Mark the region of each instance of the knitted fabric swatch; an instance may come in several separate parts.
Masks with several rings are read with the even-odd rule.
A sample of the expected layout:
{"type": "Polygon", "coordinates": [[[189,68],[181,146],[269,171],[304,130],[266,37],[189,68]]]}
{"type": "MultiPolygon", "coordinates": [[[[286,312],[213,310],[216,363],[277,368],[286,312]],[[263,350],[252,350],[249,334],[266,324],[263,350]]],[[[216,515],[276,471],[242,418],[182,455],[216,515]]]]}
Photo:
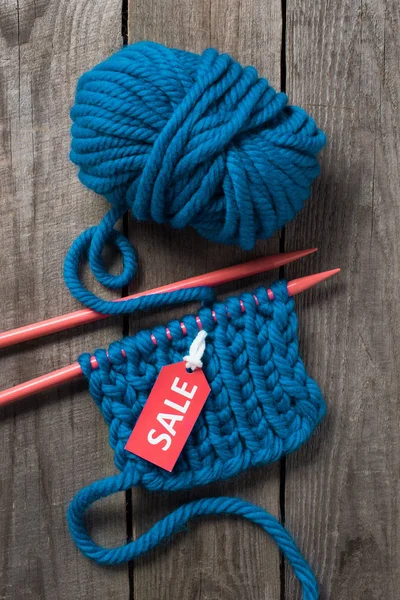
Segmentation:
{"type": "Polygon", "coordinates": [[[230,477],[250,467],[271,462],[294,450],[307,440],[325,412],[325,405],[317,384],[307,374],[299,353],[294,302],[287,294],[286,282],[280,281],[271,285],[275,300],[270,300],[265,288],[201,308],[197,318],[192,315],[170,322],[167,330],[163,325],[111,344],[108,351],[98,349],[95,353],[99,368],[94,370],[90,367],[90,354],[81,355],[79,362],[89,382],[90,393],[100,409],[109,428],[109,442],[115,453],[115,464],[122,473],[95,483],[81,491],[74,499],[69,510],[69,526],[76,543],[84,553],[99,562],[109,564],[122,562],[142,554],[179,529],[191,516],[224,513],[238,514],[259,524],[274,538],[291,563],[303,586],[303,598],[311,600],[318,597],[315,578],[287,532],[270,514],[243,501],[229,498],[212,498],[189,503],[168,516],[137,540],[118,548],[106,549],[96,545],[86,531],[83,515],[90,504],[100,498],[138,484],[150,490],[179,490],[230,477]],[[211,388],[207,401],[172,472],[168,472],[126,451],[125,445],[162,367],[182,360],[199,330],[199,321],[207,333],[206,348],[203,358],[203,370],[211,388]]]}

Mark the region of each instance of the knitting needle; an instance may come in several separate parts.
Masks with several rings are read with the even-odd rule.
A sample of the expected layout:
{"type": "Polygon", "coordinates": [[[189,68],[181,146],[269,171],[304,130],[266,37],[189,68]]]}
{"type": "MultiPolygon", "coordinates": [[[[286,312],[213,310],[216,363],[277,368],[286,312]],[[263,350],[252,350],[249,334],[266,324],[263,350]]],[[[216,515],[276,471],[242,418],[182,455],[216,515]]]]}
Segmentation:
{"type": "MultiPolygon", "coordinates": [[[[163,293],[191,287],[204,286],[215,287],[241,278],[250,276],[278,268],[317,251],[317,247],[310,249],[278,254],[253,260],[242,264],[236,265],[197,276],[178,282],[163,286],[116,300],[116,302],[137,298],[146,295],[157,293],[163,293]]],[[[0,348],[4,348],[23,342],[81,325],[107,318],[108,316],[89,309],[84,309],[67,314],[58,316],[42,321],[0,333],[0,348]]]]}
{"type": "MultiPolygon", "coordinates": [[[[0,392],[0,406],[8,404],[32,395],[49,389],[60,384],[73,380],[83,374],[79,363],[76,362],[68,366],[15,386],[0,392]]],[[[330,277],[340,272],[339,268],[296,279],[288,282],[287,287],[289,296],[294,296],[308,289],[330,277]]],[[[91,356],[91,365],[93,369],[99,368],[95,357],[91,356]]],[[[272,291],[268,289],[268,295],[271,300],[275,299],[272,291]]]]}

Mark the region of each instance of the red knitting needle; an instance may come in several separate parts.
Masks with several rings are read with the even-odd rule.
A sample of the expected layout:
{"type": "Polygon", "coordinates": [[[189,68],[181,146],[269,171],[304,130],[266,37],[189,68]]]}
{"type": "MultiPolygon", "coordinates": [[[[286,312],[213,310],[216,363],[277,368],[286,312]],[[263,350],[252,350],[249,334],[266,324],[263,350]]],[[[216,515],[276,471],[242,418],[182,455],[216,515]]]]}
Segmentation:
{"type": "MultiPolygon", "coordinates": [[[[136,298],[155,293],[169,292],[191,287],[202,286],[215,287],[241,278],[250,276],[278,268],[317,251],[317,247],[312,249],[283,253],[253,260],[242,264],[229,267],[163,286],[116,300],[116,302],[136,298]]],[[[8,347],[18,343],[23,342],[88,323],[107,318],[108,316],[89,309],[85,309],[59,316],[4,332],[0,334],[0,348],[8,347]]]]}
{"type": "MultiPolygon", "coordinates": [[[[78,361],[68,366],[15,386],[0,392],[0,406],[8,404],[42,391],[49,389],[55,386],[74,379],[82,375],[82,371],[78,361]]],[[[308,289],[341,271],[339,268],[331,270],[289,281],[287,287],[289,296],[294,296],[308,289]]],[[[93,370],[97,368],[98,364],[94,356],[90,359],[93,370]]],[[[272,291],[268,289],[268,297],[273,300],[274,296],[272,291]]]]}

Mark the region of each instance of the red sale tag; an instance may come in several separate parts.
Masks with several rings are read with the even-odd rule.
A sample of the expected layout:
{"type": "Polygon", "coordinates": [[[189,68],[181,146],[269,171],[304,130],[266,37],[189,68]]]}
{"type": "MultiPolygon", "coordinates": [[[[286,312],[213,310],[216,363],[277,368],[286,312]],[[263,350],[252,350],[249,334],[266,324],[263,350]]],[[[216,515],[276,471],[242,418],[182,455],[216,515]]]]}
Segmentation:
{"type": "Polygon", "coordinates": [[[210,391],[210,387],[202,370],[198,369],[190,373],[186,369],[185,362],[179,362],[162,368],[158,377],[125,447],[128,451],[168,471],[172,470],[206,401],[210,391]]]}

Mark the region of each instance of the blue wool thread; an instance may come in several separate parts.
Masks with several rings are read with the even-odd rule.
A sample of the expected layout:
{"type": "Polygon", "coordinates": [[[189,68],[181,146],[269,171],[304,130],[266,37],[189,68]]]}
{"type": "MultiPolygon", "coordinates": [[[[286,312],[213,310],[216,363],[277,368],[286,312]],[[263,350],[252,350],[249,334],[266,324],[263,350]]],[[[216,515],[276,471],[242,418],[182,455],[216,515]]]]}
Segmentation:
{"type": "Polygon", "coordinates": [[[101,299],[84,287],[79,277],[79,265],[85,255],[97,280],[112,290],[129,284],[138,268],[135,253],[127,239],[114,226],[128,209],[136,219],[167,223],[178,229],[189,226],[211,241],[252,248],[257,239],[267,238],[295,216],[310,192],[310,185],[320,170],[316,157],[326,138],[303,109],[287,105],[287,95],[277,92],[251,67],[244,68],[231,57],[208,48],[201,56],[151,42],[142,42],[124,48],[80,78],[71,115],[73,121],[71,160],[79,166],[79,178],[87,187],[105,196],[112,206],[99,225],[86,230],[73,243],[64,263],[64,277],[72,294],[90,308],[105,314],[118,314],[196,300],[201,300],[200,321],[208,334],[203,368],[212,391],[172,473],[166,472],[123,449],[162,366],[182,360],[199,329],[194,316],[184,317],[186,336],[177,320],[168,325],[172,340],[167,338],[163,326],[114,343],[107,351],[95,351],[99,369],[92,371],[88,354],[78,360],[89,382],[90,391],[109,427],[109,438],[120,474],[98,481],[79,492],[69,507],[68,520],[73,539],[84,554],[102,564],[117,564],[139,556],[185,527],[188,520],[201,515],[224,514],[239,515],[261,526],[276,542],[291,564],[302,586],[304,600],[318,599],[316,579],[287,531],[266,511],[238,499],[221,497],[198,500],[177,508],[135,541],[116,548],[101,548],[89,537],[84,520],[85,512],[94,501],[139,484],[151,490],[179,490],[230,477],[249,467],[275,461],[306,441],[326,410],[317,384],[307,375],[298,353],[297,322],[293,300],[288,298],[285,281],[273,285],[275,300],[271,302],[264,287],[257,291],[258,305],[251,294],[229,299],[226,306],[215,301],[213,290],[200,287],[115,303],[101,299]],[[123,256],[123,272],[116,276],[107,273],[101,256],[106,242],[115,244],[123,256]]]}
{"type": "Polygon", "coordinates": [[[198,320],[193,314],[168,323],[169,337],[163,325],[111,344],[108,351],[98,349],[95,353],[99,368],[92,371],[89,354],[81,355],[79,362],[89,382],[90,393],[100,409],[109,428],[109,441],[115,455],[115,463],[120,473],[94,483],[79,492],[69,506],[68,521],[73,539],[83,553],[100,564],[118,564],[140,556],[184,528],[191,518],[207,515],[238,515],[258,525],[273,538],[292,566],[301,584],[304,600],[317,600],[318,592],[315,577],[291,537],[275,518],[262,509],[242,500],[227,497],[207,498],[185,504],[162,519],[136,540],[115,548],[102,548],[89,537],[83,516],[92,503],[111,494],[139,485],[154,491],[171,491],[190,488],[230,477],[250,467],[269,463],[294,450],[307,440],[325,412],[325,405],[317,384],[307,374],[299,353],[297,333],[297,319],[293,299],[288,297],[286,281],[279,281],[271,286],[275,299],[271,301],[265,288],[220,302],[201,308],[198,315],[203,328],[207,333],[205,352],[202,358],[204,373],[212,390],[172,473],[168,472],[126,451],[125,445],[162,367],[182,360],[199,330],[198,320]]]}
{"type": "Polygon", "coordinates": [[[73,121],[71,158],[79,167],[79,178],[86,186],[107,198],[113,207],[99,225],[83,233],[72,246],[65,263],[65,280],[73,296],[98,312],[115,314],[195,299],[210,298],[210,293],[199,290],[112,304],[97,297],[83,286],[78,275],[80,261],[86,252],[93,272],[100,282],[113,289],[127,285],[135,274],[137,265],[134,250],[126,239],[113,228],[128,208],[136,219],[168,223],[175,228],[190,226],[207,239],[251,249],[257,240],[267,238],[295,216],[309,195],[311,183],[320,171],[316,156],[325,143],[325,136],[302,108],[288,105],[286,95],[275,91],[264,78],[259,78],[255,67],[243,67],[230,56],[209,48],[199,55],[151,42],[140,42],[123,48],[80,78],[71,115],[73,121]],[[106,242],[115,243],[123,255],[124,266],[121,275],[113,276],[106,272],[101,254],[106,242]]]}

